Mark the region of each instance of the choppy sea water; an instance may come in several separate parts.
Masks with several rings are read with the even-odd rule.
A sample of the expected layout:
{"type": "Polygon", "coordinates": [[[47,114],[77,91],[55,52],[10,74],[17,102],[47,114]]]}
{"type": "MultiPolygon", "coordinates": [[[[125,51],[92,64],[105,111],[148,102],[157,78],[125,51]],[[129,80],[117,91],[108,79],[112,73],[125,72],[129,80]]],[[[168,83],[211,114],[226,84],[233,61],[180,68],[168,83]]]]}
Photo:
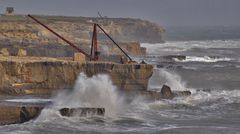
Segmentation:
{"type": "MultiPolygon", "coordinates": [[[[140,97],[135,97],[132,102],[125,101],[125,96],[119,94],[116,88],[112,83],[110,78],[106,75],[98,75],[88,79],[84,74],[80,74],[75,86],[72,92],[61,92],[50,100],[54,103],[47,108],[45,108],[37,119],[21,124],[9,125],[0,127],[0,133],[15,133],[19,134],[36,133],[58,133],[56,134],[67,133],[164,133],[169,134],[173,133],[188,134],[204,134],[208,133],[215,134],[235,134],[240,133],[240,52],[240,41],[236,40],[231,40],[225,41],[217,40],[215,41],[178,41],[168,42],[164,44],[142,44],[142,46],[147,47],[148,55],[143,57],[136,57],[139,61],[143,60],[155,66],[154,73],[149,83],[149,90],[159,90],[163,84],[168,84],[174,91],[190,90],[193,94],[188,97],[178,97],[171,100],[158,100],[149,102],[140,97]],[[93,116],[89,117],[63,117],[58,113],[58,109],[66,106],[70,107],[89,106],[106,108],[106,117],[93,116]],[[185,58],[180,58],[175,55],[185,56],[185,58]]],[[[30,100],[15,100],[7,101],[28,101],[30,100]]]]}

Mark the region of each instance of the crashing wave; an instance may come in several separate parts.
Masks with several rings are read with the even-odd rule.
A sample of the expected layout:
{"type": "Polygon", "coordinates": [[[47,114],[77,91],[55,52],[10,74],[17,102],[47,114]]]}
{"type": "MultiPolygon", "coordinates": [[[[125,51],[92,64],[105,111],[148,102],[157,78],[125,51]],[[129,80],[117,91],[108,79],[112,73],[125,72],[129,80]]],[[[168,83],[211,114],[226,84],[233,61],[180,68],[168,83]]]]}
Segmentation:
{"type": "Polygon", "coordinates": [[[186,56],[186,57],[185,59],[173,58],[174,61],[179,62],[214,62],[227,61],[231,61],[234,59],[223,57],[225,58],[216,57],[206,56],[202,57],[194,56],[186,56]]]}

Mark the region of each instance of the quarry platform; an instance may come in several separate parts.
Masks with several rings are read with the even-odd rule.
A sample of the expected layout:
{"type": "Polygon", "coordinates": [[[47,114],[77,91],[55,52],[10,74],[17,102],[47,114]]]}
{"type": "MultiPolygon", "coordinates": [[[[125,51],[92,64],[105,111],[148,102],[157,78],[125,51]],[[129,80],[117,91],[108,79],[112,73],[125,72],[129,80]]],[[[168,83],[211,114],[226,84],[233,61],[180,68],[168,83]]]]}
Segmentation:
{"type": "Polygon", "coordinates": [[[75,61],[58,58],[38,57],[33,57],[25,56],[27,57],[7,56],[0,56],[0,95],[50,95],[59,90],[70,90],[73,88],[75,81],[80,73],[83,72],[89,77],[98,74],[108,74],[110,77],[114,85],[116,85],[118,89],[123,90],[136,90],[140,91],[143,90],[147,90],[149,78],[152,76],[153,70],[153,66],[146,64],[121,64],[112,62],[96,61],[88,61],[81,63],[75,61]]]}

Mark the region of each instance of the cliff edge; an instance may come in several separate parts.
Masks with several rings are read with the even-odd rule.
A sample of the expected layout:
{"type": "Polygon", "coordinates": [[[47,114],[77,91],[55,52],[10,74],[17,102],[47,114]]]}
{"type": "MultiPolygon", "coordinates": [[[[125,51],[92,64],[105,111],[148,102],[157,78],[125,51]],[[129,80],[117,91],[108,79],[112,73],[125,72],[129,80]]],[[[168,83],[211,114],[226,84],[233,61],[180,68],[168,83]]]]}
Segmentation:
{"type": "MultiPolygon", "coordinates": [[[[93,29],[93,23],[97,23],[103,27],[107,33],[108,33],[119,43],[128,43],[133,44],[133,46],[130,51],[138,47],[140,47],[136,49],[142,50],[133,54],[143,54],[146,52],[138,45],[134,45],[136,42],[143,42],[156,43],[163,42],[162,35],[165,30],[162,26],[145,20],[125,18],[101,18],[79,17],[72,17],[50,16],[35,16],[45,24],[58,33],[75,44],[82,48],[86,51],[89,51],[89,47],[91,43],[91,37],[93,29]]],[[[12,51],[17,48],[23,48],[28,50],[31,56],[46,56],[61,57],[72,56],[73,50],[65,43],[60,39],[26,16],[22,15],[6,16],[2,15],[0,18],[0,48],[8,48],[12,51]],[[53,53],[53,50],[57,50],[59,54],[52,55],[49,53],[53,53]],[[38,52],[34,50],[34,49],[38,49],[38,52]]],[[[98,38],[100,46],[107,44],[110,46],[109,40],[106,37],[99,29],[98,31],[98,38]]],[[[114,47],[107,47],[112,49],[109,51],[113,51],[114,47]]],[[[130,48],[126,47],[125,47],[126,50],[130,48]]]]}

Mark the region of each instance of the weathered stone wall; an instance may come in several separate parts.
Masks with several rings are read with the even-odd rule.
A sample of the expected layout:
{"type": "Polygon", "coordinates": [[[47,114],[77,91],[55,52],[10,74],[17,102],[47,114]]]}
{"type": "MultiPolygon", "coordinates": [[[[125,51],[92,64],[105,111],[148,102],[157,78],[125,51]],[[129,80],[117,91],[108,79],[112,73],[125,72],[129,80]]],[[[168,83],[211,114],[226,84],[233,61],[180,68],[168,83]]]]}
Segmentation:
{"type": "Polygon", "coordinates": [[[105,62],[89,62],[82,64],[73,61],[61,60],[53,58],[49,58],[17,57],[0,57],[0,93],[3,94],[50,94],[54,91],[60,89],[71,89],[76,79],[80,72],[85,72],[89,76],[97,74],[109,74],[113,82],[118,88],[126,90],[143,90],[147,89],[148,81],[152,74],[153,67],[151,65],[141,64],[121,64],[105,62]]]}

